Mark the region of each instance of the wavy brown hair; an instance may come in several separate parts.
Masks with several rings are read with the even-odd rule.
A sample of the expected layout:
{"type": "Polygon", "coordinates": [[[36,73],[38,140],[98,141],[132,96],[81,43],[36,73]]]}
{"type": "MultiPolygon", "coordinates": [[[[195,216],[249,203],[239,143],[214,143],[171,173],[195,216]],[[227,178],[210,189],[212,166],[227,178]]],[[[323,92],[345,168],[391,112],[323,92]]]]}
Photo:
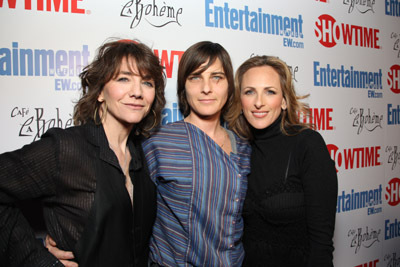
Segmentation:
{"type": "Polygon", "coordinates": [[[75,125],[81,125],[91,120],[95,120],[96,114],[101,104],[97,99],[103,89],[105,84],[118,75],[122,62],[125,58],[128,62],[134,60],[137,66],[140,76],[147,79],[150,78],[154,80],[155,86],[155,98],[148,114],[138,123],[134,125],[134,134],[142,134],[146,136],[152,128],[160,124],[161,120],[161,112],[165,104],[164,90],[165,86],[165,75],[159,59],[147,45],[131,40],[124,39],[107,42],[99,48],[97,54],[92,63],[85,67],[80,75],[82,91],[82,95],[75,106],[73,118],[75,125]]]}
{"type": "MultiPolygon", "coordinates": [[[[281,111],[281,131],[287,135],[292,135],[302,131],[308,128],[314,128],[313,124],[300,122],[298,114],[302,114],[309,117],[310,111],[308,104],[299,101],[309,96],[310,95],[298,96],[295,90],[291,72],[286,63],[277,57],[271,56],[255,56],[246,60],[236,71],[235,79],[236,103],[241,106],[240,93],[241,95],[241,84],[245,73],[253,67],[270,66],[278,73],[283,95],[287,105],[287,109],[281,111]]],[[[252,136],[249,124],[240,110],[234,109],[236,112],[231,114],[233,124],[231,128],[235,129],[240,136],[252,139],[252,136]]]]}
{"type": "Polygon", "coordinates": [[[191,110],[187,100],[185,86],[186,81],[190,74],[197,70],[202,64],[207,63],[200,71],[201,73],[208,69],[218,58],[221,63],[228,82],[228,99],[221,111],[221,115],[222,119],[228,122],[227,118],[227,114],[229,114],[234,106],[235,95],[234,84],[234,74],[231,59],[228,53],[220,44],[207,41],[203,41],[195,44],[188,48],[184,53],[180,61],[178,71],[177,92],[180,111],[181,111],[184,117],[188,116],[191,110]]]}

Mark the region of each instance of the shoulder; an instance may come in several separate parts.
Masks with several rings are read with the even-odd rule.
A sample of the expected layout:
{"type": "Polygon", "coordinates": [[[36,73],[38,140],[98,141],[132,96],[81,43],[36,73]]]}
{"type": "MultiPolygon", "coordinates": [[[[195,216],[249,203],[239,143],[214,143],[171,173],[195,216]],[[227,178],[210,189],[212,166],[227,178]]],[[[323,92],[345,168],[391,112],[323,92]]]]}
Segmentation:
{"type": "Polygon", "coordinates": [[[85,125],[83,126],[75,126],[64,129],[60,128],[52,128],[47,131],[43,136],[42,134],[41,140],[52,140],[52,141],[58,149],[63,150],[83,149],[88,142],[87,131],[85,125]]]}
{"type": "Polygon", "coordinates": [[[241,138],[235,133],[232,131],[227,129],[228,132],[232,142],[232,138],[236,144],[237,151],[239,154],[243,154],[250,155],[251,151],[251,146],[249,141],[241,138]]]}
{"type": "Polygon", "coordinates": [[[143,143],[143,148],[148,150],[148,146],[154,146],[153,149],[161,147],[170,146],[180,145],[187,140],[187,130],[184,121],[179,121],[165,125],[158,128],[151,133],[149,138],[146,139],[143,143]]]}
{"type": "Polygon", "coordinates": [[[297,134],[297,138],[301,141],[302,144],[309,146],[317,146],[326,145],[324,140],[321,134],[318,132],[314,130],[310,129],[305,129],[297,134]]]}

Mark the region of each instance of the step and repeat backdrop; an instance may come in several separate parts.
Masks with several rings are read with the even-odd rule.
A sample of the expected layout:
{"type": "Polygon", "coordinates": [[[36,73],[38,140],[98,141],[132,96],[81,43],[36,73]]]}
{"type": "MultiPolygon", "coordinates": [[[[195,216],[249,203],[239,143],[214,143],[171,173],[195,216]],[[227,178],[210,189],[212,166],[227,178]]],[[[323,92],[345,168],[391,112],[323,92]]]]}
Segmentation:
{"type": "Polygon", "coordinates": [[[312,0],[302,1],[276,0],[185,0],[0,0],[0,125],[0,153],[16,149],[37,139],[51,127],[71,127],[73,105],[80,95],[79,73],[86,64],[92,60],[98,47],[112,37],[136,39],[150,46],[159,57],[163,65],[168,79],[166,93],[168,103],[163,112],[163,124],[182,119],[176,100],[176,83],[178,63],[184,51],[195,42],[206,40],[217,42],[224,46],[231,55],[235,70],[245,60],[254,55],[272,55],[280,57],[290,66],[298,93],[311,95],[306,100],[312,108],[312,118],[303,119],[316,124],[318,130],[323,136],[336,166],[339,182],[335,236],[334,264],[340,267],[370,266],[400,267],[400,24],[400,0],[312,0]]]}

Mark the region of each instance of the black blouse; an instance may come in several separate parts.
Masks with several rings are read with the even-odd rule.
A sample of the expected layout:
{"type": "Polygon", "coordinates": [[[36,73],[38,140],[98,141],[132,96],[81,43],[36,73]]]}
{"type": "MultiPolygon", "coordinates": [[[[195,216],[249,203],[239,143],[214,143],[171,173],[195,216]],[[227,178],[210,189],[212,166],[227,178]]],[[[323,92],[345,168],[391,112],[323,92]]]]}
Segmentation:
{"type": "Polygon", "coordinates": [[[136,136],[131,135],[127,141],[132,157],[130,164],[130,174],[134,188],[133,208],[125,184],[125,177],[119,165],[117,157],[109,147],[103,127],[90,122],[85,125],[64,129],[50,129],[41,139],[18,150],[0,155],[0,266],[63,266],[35,238],[33,231],[15,204],[18,200],[34,199],[38,198],[42,201],[45,221],[49,235],[56,241],[58,249],[73,251],[80,266],[147,266],[149,247],[149,240],[156,211],[156,189],[149,177],[140,141],[136,136]]]}
{"type": "Polygon", "coordinates": [[[245,252],[244,266],[301,267],[302,266],[317,267],[332,266],[333,238],[335,222],[337,191],[337,176],[335,166],[330,156],[323,139],[318,132],[308,129],[294,135],[288,136],[283,134],[280,129],[280,119],[277,119],[272,125],[265,129],[261,130],[252,129],[255,139],[252,145],[251,168],[251,173],[248,178],[248,189],[243,211],[244,223],[244,234],[243,241],[245,252]]]}

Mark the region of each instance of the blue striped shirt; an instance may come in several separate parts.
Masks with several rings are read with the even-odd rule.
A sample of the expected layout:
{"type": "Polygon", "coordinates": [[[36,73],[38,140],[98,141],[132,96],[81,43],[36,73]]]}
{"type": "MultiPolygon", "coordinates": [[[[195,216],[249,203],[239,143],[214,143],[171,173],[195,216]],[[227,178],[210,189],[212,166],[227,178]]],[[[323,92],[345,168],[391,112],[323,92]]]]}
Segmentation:
{"type": "Polygon", "coordinates": [[[151,260],[163,266],[240,266],[244,256],[244,252],[241,240],[243,229],[243,221],[241,215],[243,203],[247,188],[247,176],[250,171],[250,157],[251,149],[248,143],[242,140],[229,131],[233,152],[228,156],[208,135],[192,124],[180,121],[162,127],[158,132],[145,141],[143,145],[151,176],[158,189],[158,205],[157,216],[153,230],[153,235],[150,242],[151,260]]]}

